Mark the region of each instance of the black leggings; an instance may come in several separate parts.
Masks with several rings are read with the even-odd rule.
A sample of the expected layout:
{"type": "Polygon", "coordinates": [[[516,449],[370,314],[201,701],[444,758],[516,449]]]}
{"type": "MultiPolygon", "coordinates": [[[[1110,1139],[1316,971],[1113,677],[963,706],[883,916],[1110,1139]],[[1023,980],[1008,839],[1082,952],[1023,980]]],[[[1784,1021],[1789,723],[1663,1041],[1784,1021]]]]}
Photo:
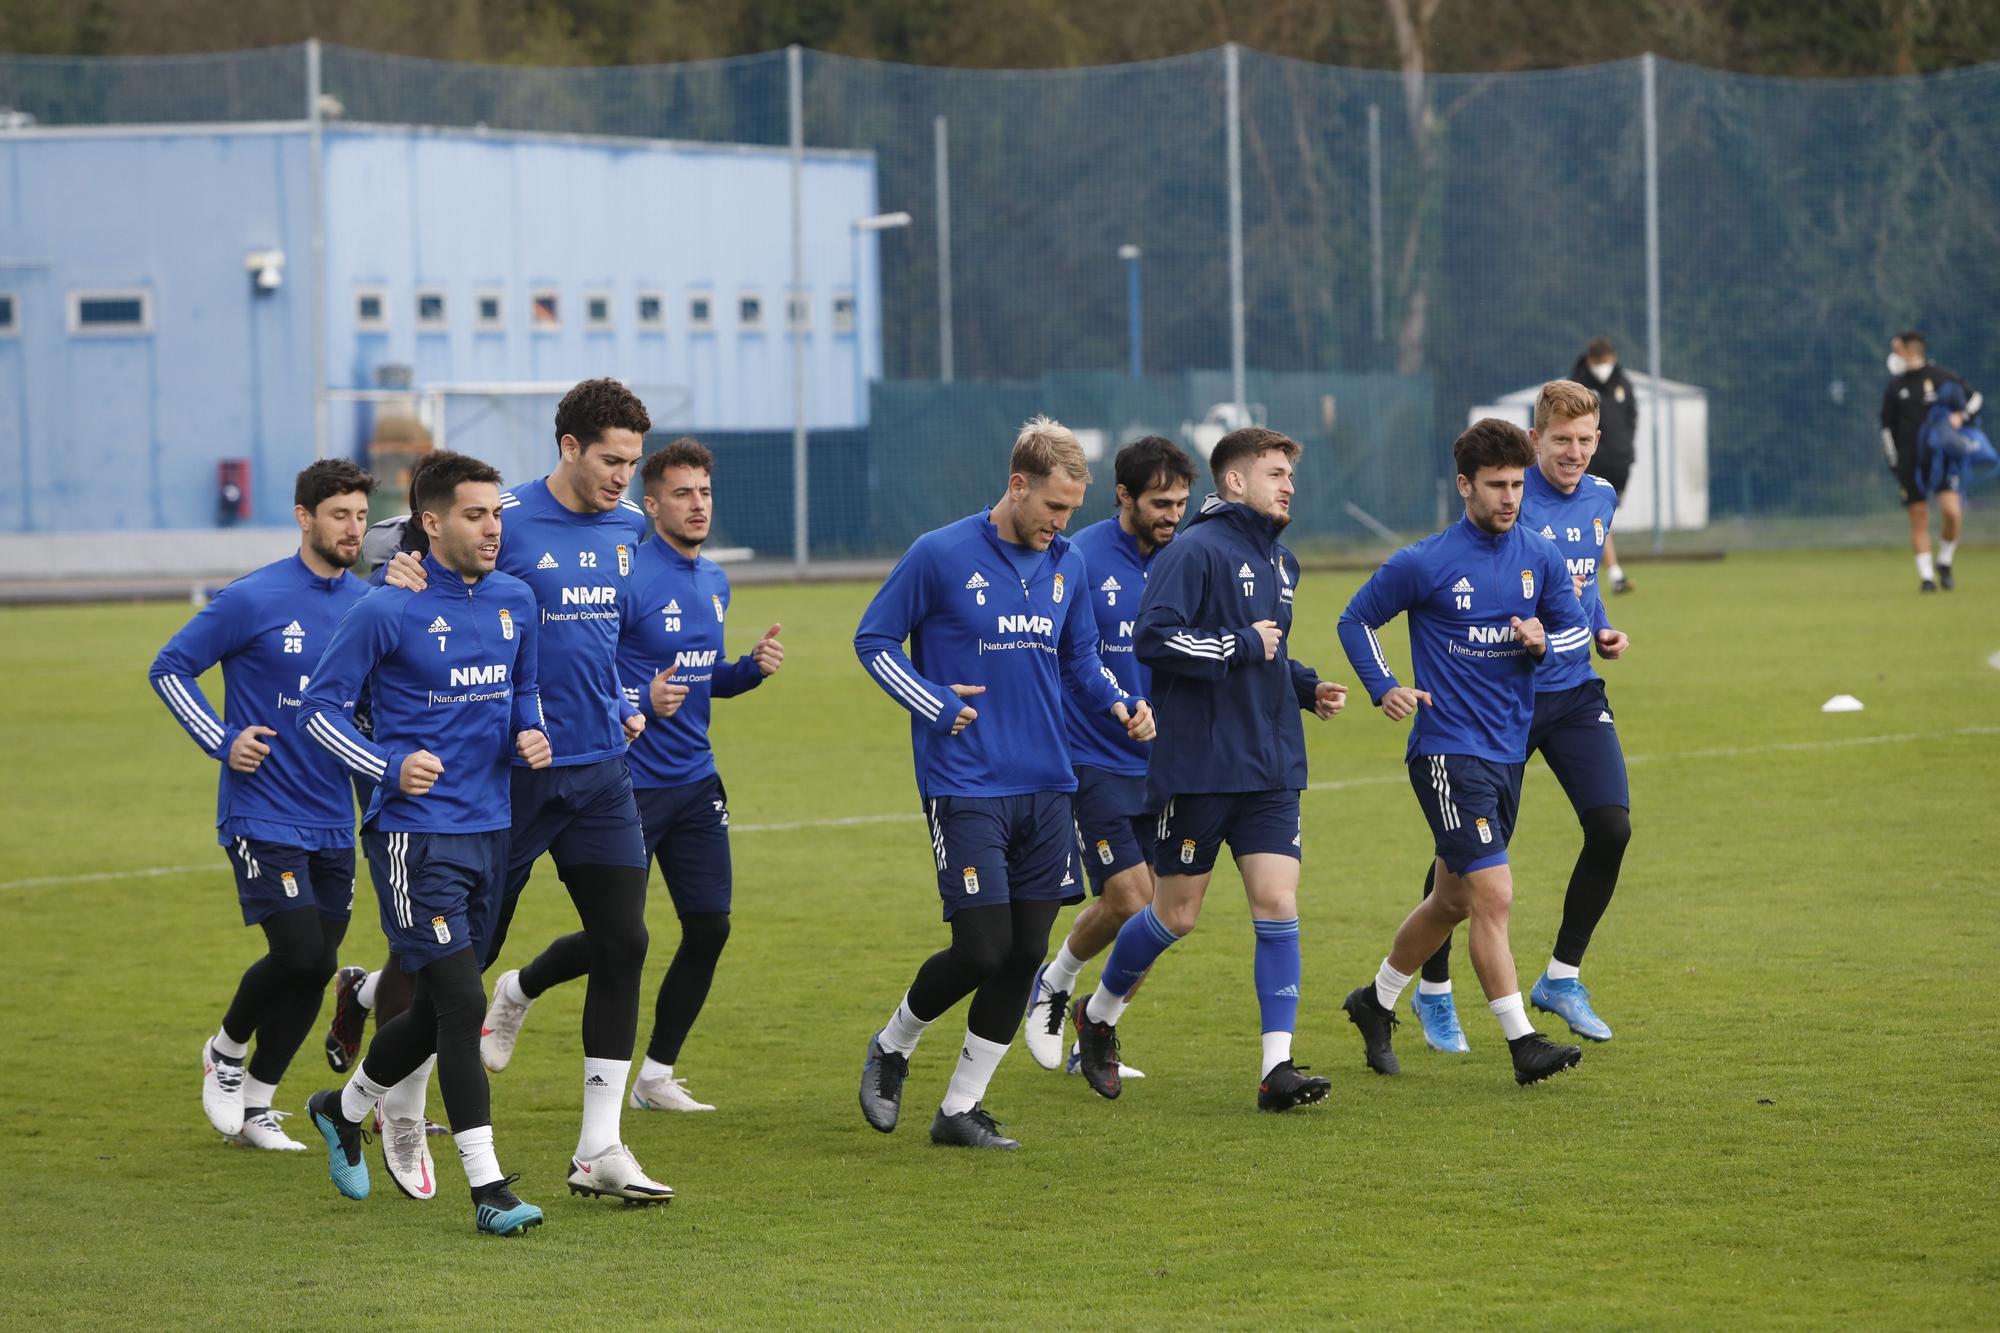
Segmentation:
{"type": "Polygon", "coordinates": [[[950,919],[951,945],[923,962],[908,992],[908,1004],[915,1017],[931,1022],[968,994],[973,994],[967,1025],[972,1034],[1000,1044],[1010,1043],[1024,1011],[1034,974],[1046,955],[1048,937],[1062,905],[1056,902],[1030,901],[959,909],[950,919]]]}
{"type": "Polygon", "coordinates": [[[583,864],[558,869],[582,922],[582,930],[559,938],[521,970],[519,981],[525,994],[533,1000],[553,986],[588,975],[582,1027],[584,1056],[629,1061],[635,1044],[641,979],[650,940],[644,918],[648,868],[583,864]]]}
{"type": "Polygon", "coordinates": [[[277,1085],[317,1018],[325,989],[337,966],[337,950],[347,928],[347,919],[322,917],[314,906],[277,913],[261,922],[269,951],[246,970],[223,1020],[223,1028],[233,1039],[248,1043],[254,1033],[257,1043],[245,1069],[249,1077],[260,1082],[277,1085]]]}
{"type": "MultiPolygon", "coordinates": [[[[1595,929],[1611,901],[1631,832],[1629,810],[1621,806],[1600,806],[1585,812],[1579,819],[1585,836],[1565,897],[1562,919],[1553,953],[1556,960],[1572,966],[1580,966],[1595,929]]],[[[1450,980],[1449,959],[1451,944],[1450,937],[1422,966],[1422,979],[1436,983],[1450,980]]],[[[1426,874],[1423,893],[1427,898],[1435,884],[1435,859],[1426,874]]]]}
{"type": "Polygon", "coordinates": [[[382,1086],[394,1086],[412,1073],[432,1055],[438,1056],[436,1074],[451,1127],[456,1132],[491,1124],[490,1093],[486,1072],[479,1058],[479,1036],[486,1003],[475,953],[469,948],[430,963],[413,975],[413,998],[409,1008],[390,1021],[379,1026],[361,1067],[366,1078],[382,1086]]]}
{"type": "Polygon", "coordinates": [[[656,999],[654,1027],[647,1051],[648,1058],[670,1066],[676,1061],[687,1036],[704,1005],[720,956],[731,932],[729,913],[689,913],[680,917],[682,933],[680,943],[660,985],[656,999]]]}

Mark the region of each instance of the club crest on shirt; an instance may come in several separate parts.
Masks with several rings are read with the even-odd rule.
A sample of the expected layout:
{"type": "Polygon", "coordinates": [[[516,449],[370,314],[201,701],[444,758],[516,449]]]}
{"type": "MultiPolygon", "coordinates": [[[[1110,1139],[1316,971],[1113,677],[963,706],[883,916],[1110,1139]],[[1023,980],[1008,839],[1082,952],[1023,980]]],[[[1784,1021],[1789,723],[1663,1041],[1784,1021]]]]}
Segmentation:
{"type": "Polygon", "coordinates": [[[504,639],[511,641],[514,637],[514,628],[512,618],[509,611],[505,608],[501,608],[498,613],[500,625],[504,639]]]}
{"type": "Polygon", "coordinates": [[[451,932],[445,917],[440,915],[431,918],[431,925],[437,941],[442,944],[447,944],[451,942],[451,932]]]}
{"type": "Polygon", "coordinates": [[[292,871],[282,871],[280,877],[280,883],[287,898],[296,898],[298,894],[297,881],[292,871]]]}
{"type": "Polygon", "coordinates": [[[712,603],[718,623],[724,623],[725,615],[724,605],[721,600],[719,594],[712,594],[712,603]]]}
{"type": "Polygon", "coordinates": [[[1475,825],[1481,844],[1490,844],[1492,840],[1492,835],[1488,820],[1483,818],[1475,818],[1475,825]]]}
{"type": "Polygon", "coordinates": [[[1064,593],[1064,576],[1059,573],[1054,576],[1052,597],[1054,602],[1059,604],[1063,601],[1064,593]]]}
{"type": "Polygon", "coordinates": [[[616,547],[618,570],[621,577],[630,576],[630,550],[626,544],[620,543],[616,547]]]}
{"type": "Polygon", "coordinates": [[[1096,852],[1101,863],[1108,866],[1114,862],[1114,853],[1108,840],[1099,839],[1096,844],[1096,852]]]}
{"type": "Polygon", "coordinates": [[[962,871],[962,876],[965,894],[969,896],[979,894],[980,886],[976,868],[968,867],[962,871]]]}
{"type": "Polygon", "coordinates": [[[1180,851],[1180,859],[1185,864],[1192,864],[1194,859],[1197,846],[1196,839],[1184,839],[1180,851]]]}
{"type": "Polygon", "coordinates": [[[1605,530],[1603,521],[1601,517],[1594,517],[1593,522],[1593,527],[1596,544],[1601,547],[1605,541],[1605,530]]]}
{"type": "Polygon", "coordinates": [[[1521,581],[1523,597],[1531,601],[1535,595],[1535,586],[1533,570],[1522,570],[1521,575],[1521,581]]]}

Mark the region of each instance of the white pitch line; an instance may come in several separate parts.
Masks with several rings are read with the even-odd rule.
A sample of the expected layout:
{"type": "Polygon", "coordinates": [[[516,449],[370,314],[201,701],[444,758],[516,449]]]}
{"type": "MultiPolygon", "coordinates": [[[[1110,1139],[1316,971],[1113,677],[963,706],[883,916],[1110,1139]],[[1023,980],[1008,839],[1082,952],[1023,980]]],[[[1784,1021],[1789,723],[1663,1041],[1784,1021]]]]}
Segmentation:
{"type": "MultiPolygon", "coordinates": [[[[1677,761],[1742,758],[1765,754],[1792,753],[1964,737],[2000,735],[2000,726],[1973,725],[1939,731],[1892,733],[1818,741],[1775,743],[1753,746],[1722,747],[1649,755],[1627,755],[1627,765],[1677,761]]],[[[212,864],[153,867],[62,876],[45,876],[0,882],[0,891],[157,877],[216,869],[212,864]]],[[[763,833],[829,829],[922,821],[921,812],[909,812],[732,825],[734,833],[763,833]]],[[[1408,778],[1403,774],[1364,777],[1309,784],[1309,791],[1332,791],[1404,783],[1408,778]]]]}

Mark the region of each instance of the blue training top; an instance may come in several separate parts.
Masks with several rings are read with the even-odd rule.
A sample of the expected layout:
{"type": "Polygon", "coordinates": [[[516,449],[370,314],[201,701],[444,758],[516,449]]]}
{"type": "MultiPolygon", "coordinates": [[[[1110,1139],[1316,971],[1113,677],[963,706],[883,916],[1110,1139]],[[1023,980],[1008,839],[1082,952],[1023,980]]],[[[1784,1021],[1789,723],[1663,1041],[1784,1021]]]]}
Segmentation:
{"type": "Polygon", "coordinates": [[[476,833],[506,829],[512,824],[510,766],[519,730],[547,731],[538,694],[538,628],[534,595],[520,581],[495,571],[470,584],[428,554],[423,561],[428,586],[421,592],[386,586],[371,590],[340,623],[308,686],[296,725],[355,772],[379,785],[366,817],[384,832],[476,833]],[[428,794],[413,797],[400,792],[401,764],[418,749],[437,756],[444,770],[428,794]],[[373,738],[362,736],[347,714],[365,681],[373,713],[373,738]]]}
{"type": "MultiPolygon", "coordinates": [[[[1584,578],[1581,596],[1585,615],[1592,632],[1611,628],[1601,593],[1598,571],[1599,554],[1610,534],[1617,504],[1616,493],[1608,480],[1586,473],[1574,491],[1566,495],[1550,482],[1537,465],[1527,469],[1518,522],[1555,543],[1572,576],[1584,578]]],[[[1536,694],[1562,692],[1597,678],[1591,659],[1589,644],[1581,652],[1561,654],[1533,673],[1536,694]]]]}
{"type": "MultiPolygon", "coordinates": [[[[1085,528],[1072,539],[1072,548],[1082,555],[1089,573],[1089,596],[1096,623],[1099,653],[1105,666],[1131,697],[1150,698],[1151,672],[1134,651],[1134,631],[1150,567],[1157,552],[1142,555],[1135,535],[1125,532],[1115,516],[1085,528]]],[[[1130,776],[1144,776],[1154,743],[1134,741],[1114,717],[1100,711],[1086,711],[1071,694],[1064,693],[1064,710],[1072,763],[1130,776]]]]}
{"type": "Polygon", "coordinates": [[[1538,665],[1523,649],[1511,625],[1512,618],[1539,617],[1548,636],[1543,671],[1589,651],[1591,630],[1559,549],[1519,520],[1505,534],[1489,534],[1468,517],[1449,528],[1397,552],[1361,586],[1339,618],[1338,637],[1373,704],[1397,685],[1374,631],[1401,611],[1408,614],[1415,687],[1431,693],[1432,703],[1418,706],[1405,755],[1467,755],[1502,763],[1524,762],[1538,665]]]}
{"type": "Polygon", "coordinates": [[[311,672],[343,616],[367,593],[362,581],[344,571],[330,578],[319,577],[295,554],[254,571],[226,586],[162,647],[149,669],[150,683],[176,719],[204,752],[221,762],[217,800],[218,842],[225,844],[240,836],[313,850],[350,847],[354,842],[354,795],[342,766],[327,753],[294,737],[291,713],[298,709],[311,672]],[[238,773],[227,765],[229,750],[243,730],[252,725],[270,726],[281,734],[264,738],[271,751],[253,774],[238,773]],[[200,690],[197,677],[220,662],[225,686],[224,716],[218,717],[200,690]]]}
{"type": "Polygon", "coordinates": [[[636,788],[674,787],[705,779],[717,772],[708,734],[712,698],[729,698],[762,684],[765,676],[748,655],[734,662],[722,660],[726,614],[732,592],[722,567],[705,557],[687,558],[665,540],[655,538],[639,548],[631,578],[624,584],[617,663],[627,702],[645,714],[648,725],[627,751],[636,788]],[[662,670],[671,671],[671,679],[689,690],[671,719],[655,716],[649,702],[651,680],[662,670]]]}
{"type": "Polygon", "coordinates": [[[920,536],[903,556],[867,608],[853,641],[859,658],[881,689],[912,714],[911,735],[920,795],[990,797],[1076,790],[1061,701],[1065,688],[1080,697],[1087,710],[1106,712],[1129,697],[1099,657],[1095,622],[1084,596],[1088,581],[1085,561],[1066,538],[1058,535],[1025,579],[1015,571],[1022,548],[1003,542],[986,510],[920,536]],[[975,708],[978,718],[956,738],[949,733],[963,705],[975,708]],[[961,700],[948,686],[985,685],[987,692],[961,700]]]}
{"type": "Polygon", "coordinates": [[[589,764],[626,753],[623,718],[638,710],[627,703],[619,687],[616,665],[619,633],[618,601],[648,527],[643,511],[626,500],[609,512],[576,513],[554,498],[544,478],[501,493],[503,531],[497,570],[528,584],[539,606],[544,699],[556,767],[589,764]]]}

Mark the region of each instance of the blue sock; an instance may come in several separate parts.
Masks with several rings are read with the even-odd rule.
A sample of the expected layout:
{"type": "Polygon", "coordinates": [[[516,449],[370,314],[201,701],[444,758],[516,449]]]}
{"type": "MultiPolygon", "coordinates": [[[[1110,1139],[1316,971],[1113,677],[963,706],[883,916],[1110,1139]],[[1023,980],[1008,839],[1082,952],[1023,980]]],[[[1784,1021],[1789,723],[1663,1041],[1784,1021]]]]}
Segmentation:
{"type": "Polygon", "coordinates": [[[1302,970],[1298,919],[1283,921],[1255,920],[1254,976],[1260,1009],[1261,1030],[1265,1032],[1290,1032],[1295,1030],[1302,970]]]}
{"type": "Polygon", "coordinates": [[[1159,956],[1179,938],[1163,924],[1149,905],[1124,923],[1117,935],[1101,974],[1100,983],[1107,991],[1119,996],[1128,995],[1159,956]]]}

